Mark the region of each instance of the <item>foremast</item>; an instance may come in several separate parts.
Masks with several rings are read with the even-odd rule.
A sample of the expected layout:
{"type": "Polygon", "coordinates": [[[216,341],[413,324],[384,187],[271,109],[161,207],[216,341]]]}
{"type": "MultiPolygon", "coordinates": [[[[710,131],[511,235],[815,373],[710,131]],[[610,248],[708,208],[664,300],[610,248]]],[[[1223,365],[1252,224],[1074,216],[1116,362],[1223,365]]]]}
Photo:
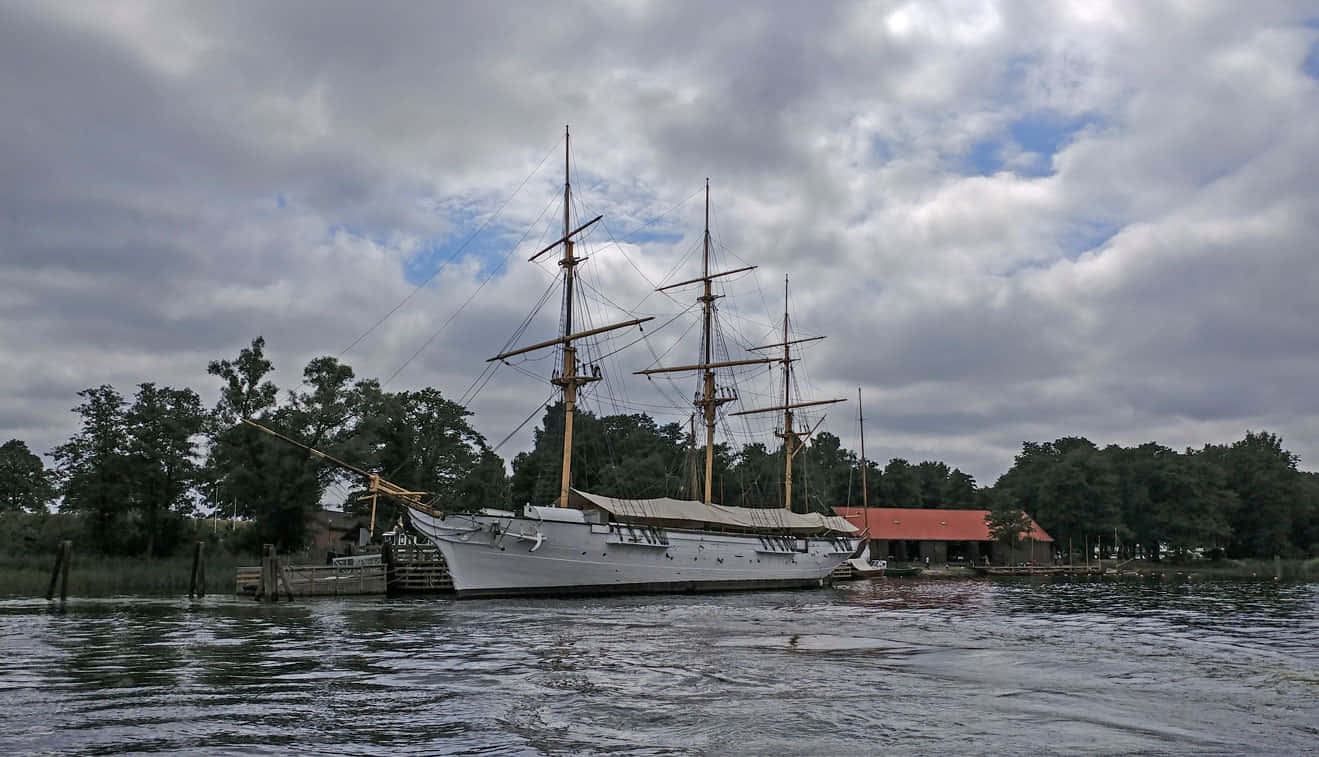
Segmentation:
{"type": "Polygon", "coordinates": [[[578,376],[577,350],[573,342],[585,337],[643,323],[653,319],[648,317],[609,325],[573,334],[575,267],[586,259],[575,257],[573,237],[600,220],[602,215],[570,231],[571,192],[570,171],[570,133],[565,125],[565,164],[563,236],[531,257],[532,262],[561,244],[563,251],[559,264],[563,269],[564,284],[563,333],[561,337],[494,356],[487,361],[503,360],[511,356],[562,344],[563,356],[562,368],[550,381],[562,391],[564,410],[564,430],[559,507],[568,507],[571,484],[571,472],[574,414],[579,388],[602,378],[597,370],[578,376]]]}
{"type": "Polygon", "coordinates": [[[703,371],[702,390],[693,403],[701,412],[706,428],[706,438],[704,468],[704,503],[712,504],[714,435],[718,409],[721,405],[737,400],[737,395],[730,390],[720,393],[716,384],[714,370],[718,368],[774,362],[771,358],[756,358],[743,360],[712,362],[712,340],[714,303],[721,295],[712,294],[713,279],[755,269],[755,265],[713,274],[710,273],[709,183],[707,177],[705,189],[705,222],[703,238],[703,265],[701,277],[662,287],[657,292],[696,283],[703,283],[703,294],[697,298],[703,308],[703,330],[701,360],[699,364],[645,370],[634,372],[639,375],[689,371],[703,371]]]}
{"type": "Polygon", "coordinates": [[[858,386],[857,392],[858,396],[858,417],[860,442],[862,497],[862,505],[864,517],[864,528],[868,538],[869,531],[868,510],[867,469],[868,465],[865,450],[863,405],[861,395],[861,387],[858,386]]]}
{"type": "Polygon", "coordinates": [[[775,435],[783,440],[785,464],[784,479],[784,509],[792,510],[793,459],[805,446],[806,442],[819,426],[820,421],[800,435],[795,429],[793,409],[832,404],[847,401],[842,399],[807,401],[794,403],[790,401],[791,383],[791,364],[797,360],[791,356],[791,345],[820,340],[825,336],[811,337],[793,340],[789,339],[788,278],[785,274],[783,333],[783,342],[751,348],[752,352],[782,347],[782,357],[776,360],[783,365],[783,393],[784,401],[783,405],[737,412],[730,415],[743,415],[772,412],[783,412],[783,429],[775,435]]]}

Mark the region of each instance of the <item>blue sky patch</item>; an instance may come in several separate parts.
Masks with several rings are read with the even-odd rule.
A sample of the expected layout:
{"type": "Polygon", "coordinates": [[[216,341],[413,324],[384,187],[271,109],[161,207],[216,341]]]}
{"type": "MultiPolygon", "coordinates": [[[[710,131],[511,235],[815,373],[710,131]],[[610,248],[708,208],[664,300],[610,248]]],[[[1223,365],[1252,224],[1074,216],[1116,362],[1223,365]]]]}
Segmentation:
{"type": "Polygon", "coordinates": [[[1121,224],[1111,221],[1099,219],[1077,219],[1063,234],[1061,240],[1063,252],[1068,258],[1074,260],[1087,252],[1098,249],[1104,245],[1123,228],[1121,224]]]}
{"type": "Polygon", "coordinates": [[[1312,44],[1305,59],[1302,64],[1302,70],[1309,76],[1319,80],[1319,41],[1312,44]]]}
{"type": "Polygon", "coordinates": [[[1045,112],[1031,114],[1012,123],[1009,127],[1009,132],[1012,138],[1024,151],[1038,153],[1049,159],[1069,143],[1079,131],[1099,121],[1092,116],[1083,116],[1069,119],[1045,112]]]}
{"type": "Polygon", "coordinates": [[[966,157],[968,170],[979,175],[989,175],[1007,169],[1020,176],[1033,177],[1044,176],[1052,173],[1052,157],[1072,141],[1077,133],[1089,126],[1100,123],[1099,119],[1091,115],[1067,118],[1046,111],[1029,114],[1009,124],[1005,134],[998,134],[974,143],[966,157]]]}
{"type": "Polygon", "coordinates": [[[871,157],[878,163],[886,163],[893,159],[893,152],[892,148],[887,141],[878,137],[871,138],[871,157]]]}
{"type": "MultiPolygon", "coordinates": [[[[423,240],[419,247],[403,262],[404,279],[416,287],[427,282],[445,266],[476,256],[481,261],[477,277],[483,278],[496,267],[502,265],[518,237],[506,228],[493,225],[474,237],[473,233],[479,226],[460,227],[450,235],[423,240]]],[[[330,237],[342,234],[371,241],[385,248],[397,242],[388,234],[371,232],[357,224],[334,224],[326,230],[330,237]]]]}
{"type": "Polygon", "coordinates": [[[1002,170],[1004,164],[1001,155],[1003,145],[1001,141],[985,140],[974,144],[968,156],[969,165],[976,173],[987,176],[1002,170]]]}
{"type": "Polygon", "coordinates": [[[518,237],[509,230],[492,225],[473,238],[472,233],[479,227],[461,227],[447,237],[424,240],[420,248],[404,263],[404,277],[411,285],[418,286],[428,281],[444,266],[474,257],[480,261],[480,268],[477,274],[478,278],[484,278],[504,263],[518,237]]]}

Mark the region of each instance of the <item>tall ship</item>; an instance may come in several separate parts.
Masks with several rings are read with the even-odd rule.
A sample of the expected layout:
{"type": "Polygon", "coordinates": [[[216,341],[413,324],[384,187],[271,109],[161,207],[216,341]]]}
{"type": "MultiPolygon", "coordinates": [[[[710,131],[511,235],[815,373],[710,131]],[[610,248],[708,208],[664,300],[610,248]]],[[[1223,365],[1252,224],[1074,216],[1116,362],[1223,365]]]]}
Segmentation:
{"type": "Polygon", "coordinates": [[[790,340],[785,277],[782,342],[750,348],[751,353],[780,351],[779,356],[717,361],[712,358],[713,280],[755,268],[751,266],[716,273],[710,271],[709,185],[706,181],[702,276],[659,289],[699,285],[704,329],[699,363],[637,371],[641,375],[695,371],[702,379],[693,403],[705,422],[704,491],[703,499],[628,499],[579,490],[572,485],[573,425],[579,390],[602,378],[598,369],[585,370],[578,360],[576,343],[586,338],[642,324],[647,317],[574,332],[574,269],[587,258],[575,255],[574,239],[601,218],[570,228],[571,189],[569,141],[566,129],[563,236],[530,258],[534,261],[560,248],[564,298],[561,336],[496,355],[490,362],[549,348],[559,348],[563,362],[550,381],[561,391],[564,429],[559,494],[554,504],[527,504],[520,512],[482,507],[480,503],[425,501],[423,492],[414,492],[284,436],[249,419],[243,421],[369,480],[367,497],[388,496],[405,504],[410,525],[436,546],[446,562],[458,597],[613,594],[820,587],[857,548],[856,527],[841,517],[792,511],[792,462],[816,428],[798,429],[793,415],[796,410],[845,400],[791,401],[793,346],[822,337],[790,340]],[[784,466],[783,507],[728,507],[713,501],[713,464],[715,428],[719,407],[738,398],[731,389],[717,387],[715,369],[774,363],[782,365],[782,404],[728,415],[781,413],[784,466]]]}

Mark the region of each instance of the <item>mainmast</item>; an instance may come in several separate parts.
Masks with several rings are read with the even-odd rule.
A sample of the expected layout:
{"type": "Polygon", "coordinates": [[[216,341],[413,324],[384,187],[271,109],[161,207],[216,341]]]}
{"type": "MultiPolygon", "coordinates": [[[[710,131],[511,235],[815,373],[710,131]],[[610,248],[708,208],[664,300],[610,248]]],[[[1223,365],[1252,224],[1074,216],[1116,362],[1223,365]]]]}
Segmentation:
{"type": "Polygon", "coordinates": [[[784,440],[783,446],[785,462],[784,483],[784,508],[792,510],[792,463],[794,456],[804,448],[807,439],[814,433],[820,422],[800,435],[794,429],[793,410],[798,408],[838,403],[847,400],[838,399],[811,401],[792,403],[790,399],[791,383],[791,364],[796,361],[791,356],[790,345],[825,339],[823,336],[789,340],[788,285],[788,278],[785,274],[785,308],[783,324],[783,342],[751,348],[752,351],[782,347],[784,355],[779,360],[783,366],[784,404],[780,406],[737,412],[730,415],[744,415],[757,413],[782,411],[784,415],[783,432],[775,434],[784,440]]]}
{"type": "Polygon", "coordinates": [[[656,291],[661,291],[698,282],[703,282],[703,294],[697,298],[703,308],[703,330],[701,363],[692,365],[637,371],[638,375],[685,371],[703,371],[702,393],[692,403],[700,410],[705,421],[706,435],[704,478],[704,503],[712,503],[712,483],[715,424],[719,405],[737,400],[737,395],[730,391],[719,394],[715,380],[714,368],[767,363],[772,362],[768,357],[734,361],[712,362],[712,331],[714,303],[720,296],[712,293],[712,279],[751,270],[756,266],[750,266],[714,274],[710,274],[709,187],[709,181],[707,177],[705,197],[705,222],[703,240],[703,272],[701,277],[663,287],[656,291]]]}
{"type": "Polygon", "coordinates": [[[568,506],[571,483],[571,466],[574,413],[579,387],[601,379],[598,369],[589,374],[577,376],[577,351],[573,341],[581,338],[642,323],[653,319],[648,317],[610,325],[573,334],[574,283],[575,267],[586,258],[575,258],[572,237],[599,221],[602,215],[570,231],[571,192],[569,152],[570,134],[565,125],[565,169],[563,237],[531,257],[532,262],[558,245],[563,244],[563,254],[559,264],[564,270],[564,320],[563,335],[556,339],[501,354],[489,359],[493,361],[554,345],[563,344],[563,368],[550,381],[562,390],[564,409],[564,432],[559,507],[568,506]]]}

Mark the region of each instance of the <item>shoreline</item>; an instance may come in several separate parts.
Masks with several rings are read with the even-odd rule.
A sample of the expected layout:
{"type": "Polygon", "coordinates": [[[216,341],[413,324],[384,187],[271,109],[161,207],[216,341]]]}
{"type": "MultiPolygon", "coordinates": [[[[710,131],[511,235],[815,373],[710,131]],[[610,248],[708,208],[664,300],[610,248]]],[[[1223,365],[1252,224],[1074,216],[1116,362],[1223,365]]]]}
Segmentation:
{"type": "MultiPolygon", "coordinates": [[[[1304,559],[1294,558],[1275,560],[1229,560],[1182,562],[1118,561],[1106,560],[1097,563],[1103,567],[1102,571],[1061,576],[1068,578],[1138,578],[1168,580],[1222,579],[1245,579],[1319,582],[1319,558],[1304,559]]],[[[948,564],[924,568],[918,577],[943,579],[983,577],[990,578],[1005,576],[980,576],[973,567],[965,565],[948,564]]],[[[1041,577],[1060,577],[1041,573],[1041,577]]],[[[1075,569],[1084,565],[1073,565],[1075,569]]],[[[1016,578],[1033,576],[1023,575],[1016,578]]],[[[997,568],[1006,566],[988,566],[997,568]]]]}

